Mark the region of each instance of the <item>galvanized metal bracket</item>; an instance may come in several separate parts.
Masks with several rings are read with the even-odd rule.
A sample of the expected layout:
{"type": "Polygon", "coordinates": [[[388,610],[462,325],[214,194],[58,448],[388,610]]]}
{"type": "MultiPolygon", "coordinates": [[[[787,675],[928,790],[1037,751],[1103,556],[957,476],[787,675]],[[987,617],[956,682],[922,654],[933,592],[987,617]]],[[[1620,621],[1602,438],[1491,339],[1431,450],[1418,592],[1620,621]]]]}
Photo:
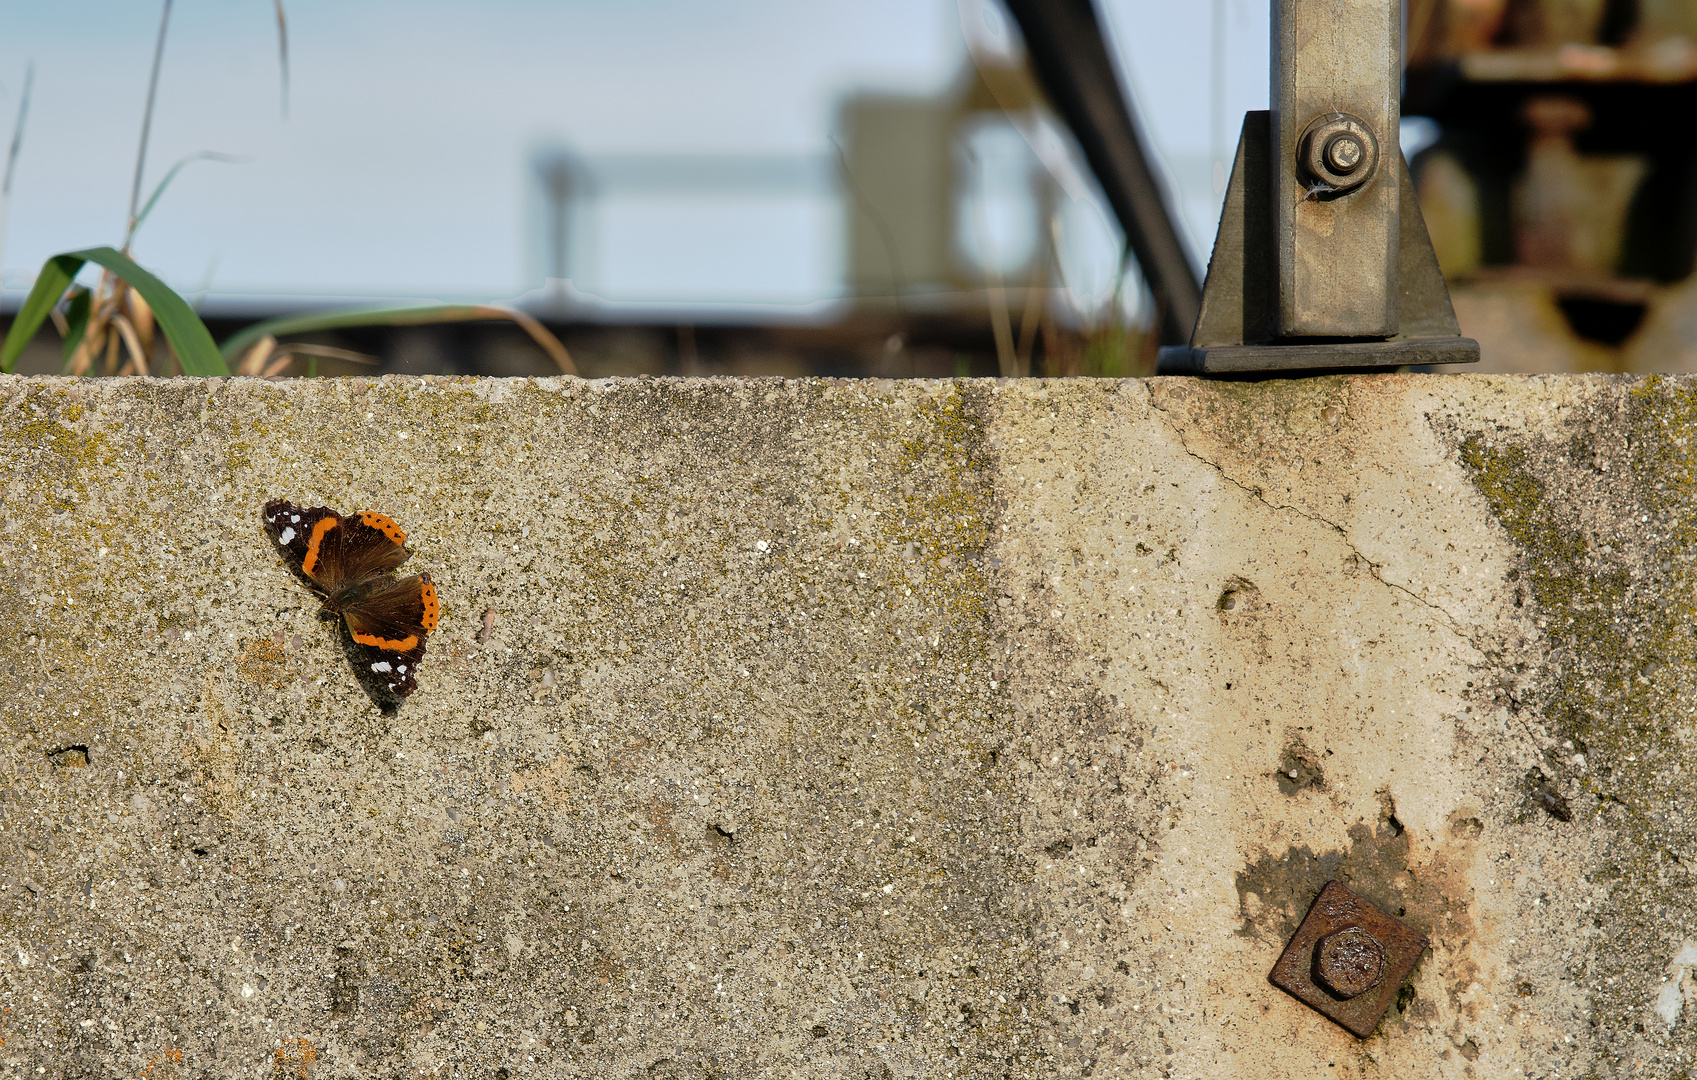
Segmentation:
{"type": "Polygon", "coordinates": [[[1268,175],[1271,148],[1269,112],[1257,111],[1246,114],[1203,295],[1201,311],[1188,346],[1167,346],[1158,353],[1160,375],[1194,375],[1473,363],[1479,361],[1479,344],[1462,335],[1406,169],[1400,170],[1399,235],[1395,298],[1398,333],[1386,338],[1319,341],[1281,338],[1277,333],[1277,299],[1269,184],[1255,182],[1268,175]]]}
{"type": "Polygon", "coordinates": [[[1162,348],[1158,360],[1160,374],[1228,374],[1264,371],[1320,371],[1477,362],[1478,342],[1462,337],[1397,141],[1400,111],[1397,99],[1400,15],[1398,0],[1347,0],[1343,3],[1278,0],[1273,5],[1273,110],[1246,114],[1199,312],[1189,345],[1162,348]]]}

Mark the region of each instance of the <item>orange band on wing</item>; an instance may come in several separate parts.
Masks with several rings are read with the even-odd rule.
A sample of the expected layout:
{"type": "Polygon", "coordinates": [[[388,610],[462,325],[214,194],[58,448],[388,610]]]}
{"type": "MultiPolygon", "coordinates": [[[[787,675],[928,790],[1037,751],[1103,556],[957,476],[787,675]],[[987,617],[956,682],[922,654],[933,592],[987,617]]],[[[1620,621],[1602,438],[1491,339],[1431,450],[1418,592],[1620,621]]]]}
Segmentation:
{"type": "Polygon", "coordinates": [[[440,606],[438,597],[432,582],[425,575],[422,585],[422,600],[423,608],[421,620],[421,625],[425,631],[433,631],[438,623],[440,612],[440,606]]]}
{"type": "Polygon", "coordinates": [[[417,646],[419,639],[417,635],[410,635],[404,639],[398,640],[385,639],[375,635],[352,633],[353,639],[360,644],[395,652],[407,652],[417,646]]]}
{"type": "Polygon", "coordinates": [[[313,576],[319,559],[322,542],[328,532],[339,524],[339,519],[333,516],[323,518],[314,524],[302,563],[302,571],[309,576],[313,576]]]}
{"type": "Polygon", "coordinates": [[[367,526],[381,531],[390,539],[398,545],[404,544],[406,537],[405,532],[390,518],[378,512],[372,511],[362,511],[357,514],[358,519],[367,526]]]}

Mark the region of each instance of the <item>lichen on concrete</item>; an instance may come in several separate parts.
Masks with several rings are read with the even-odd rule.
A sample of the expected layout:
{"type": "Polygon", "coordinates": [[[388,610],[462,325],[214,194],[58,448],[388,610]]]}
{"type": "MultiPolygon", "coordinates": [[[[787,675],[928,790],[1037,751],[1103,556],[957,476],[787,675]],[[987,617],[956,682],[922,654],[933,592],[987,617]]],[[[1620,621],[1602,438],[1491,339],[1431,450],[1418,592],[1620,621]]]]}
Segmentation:
{"type": "Polygon", "coordinates": [[[1690,440],[1697,429],[1697,397],[1683,380],[1600,380],[1587,400],[1541,430],[1468,435],[1460,441],[1461,458],[1523,558],[1506,584],[1534,615],[1542,637],[1535,662],[1505,671],[1489,692],[1551,736],[1542,760],[1523,777],[1529,817],[1559,820],[1563,812],[1598,839],[1597,857],[1586,873],[1598,896],[1580,917],[1601,940],[1593,958],[1573,964],[1570,975],[1589,991],[1592,1024],[1609,1047],[1598,1067],[1623,1067],[1653,1052],[1655,1030],[1647,1031],[1640,971],[1666,965],[1697,919],[1691,889],[1697,834],[1687,795],[1693,728],[1690,674],[1697,666],[1692,630],[1693,544],[1697,505],[1690,440]]]}

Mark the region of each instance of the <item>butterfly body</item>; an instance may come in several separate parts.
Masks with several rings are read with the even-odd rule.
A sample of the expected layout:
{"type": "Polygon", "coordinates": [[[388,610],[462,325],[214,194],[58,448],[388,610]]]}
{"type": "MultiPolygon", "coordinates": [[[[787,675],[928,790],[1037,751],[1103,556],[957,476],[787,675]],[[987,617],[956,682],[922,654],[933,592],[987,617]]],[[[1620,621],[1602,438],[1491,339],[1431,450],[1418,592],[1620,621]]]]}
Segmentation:
{"type": "Polygon", "coordinates": [[[372,678],[395,697],[405,697],[415,689],[415,671],[424,654],[427,634],[439,623],[440,602],[428,573],[397,579],[392,572],[412,554],[404,547],[405,534],[393,520],[373,510],[344,516],[326,507],[303,508],[283,500],[273,500],[264,507],[263,519],[277,543],[318,596],[325,611],[343,617],[354,641],[372,651],[366,667],[372,678]]]}

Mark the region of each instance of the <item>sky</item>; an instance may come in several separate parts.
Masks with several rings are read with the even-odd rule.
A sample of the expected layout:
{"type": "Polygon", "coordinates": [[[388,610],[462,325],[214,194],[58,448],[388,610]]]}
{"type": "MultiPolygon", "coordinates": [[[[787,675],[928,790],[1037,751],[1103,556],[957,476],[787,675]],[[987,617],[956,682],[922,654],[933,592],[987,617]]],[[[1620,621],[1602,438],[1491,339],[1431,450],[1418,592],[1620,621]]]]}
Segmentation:
{"type": "MultiPolygon", "coordinates": [[[[977,0],[594,0],[286,0],[290,79],[284,115],[274,10],[270,0],[175,0],[167,39],[142,195],[181,158],[210,151],[236,159],[186,164],[135,238],[134,255],[181,291],[227,299],[247,296],[496,299],[519,297],[542,285],[533,158],[551,147],[582,156],[732,154],[821,157],[831,154],[839,100],[853,90],[935,94],[953,81],[967,58],[961,22],[977,0]]],[[[27,69],[34,64],[33,94],[13,181],[4,255],[6,298],[15,305],[41,262],[56,252],[122,240],[160,5],[139,0],[86,0],[73,10],[35,0],[0,0],[0,138],[10,137],[27,69]]],[[[803,306],[841,295],[841,212],[829,193],[796,191],[760,202],[726,197],[607,199],[578,286],[617,302],[803,306]]],[[[1199,268],[1205,261],[1218,211],[1214,163],[1220,115],[1225,117],[1227,157],[1243,111],[1267,106],[1267,7],[1244,0],[1098,0],[1199,268]],[[1211,31],[1218,17],[1224,32],[1224,99],[1211,96],[1211,31]]]]}

